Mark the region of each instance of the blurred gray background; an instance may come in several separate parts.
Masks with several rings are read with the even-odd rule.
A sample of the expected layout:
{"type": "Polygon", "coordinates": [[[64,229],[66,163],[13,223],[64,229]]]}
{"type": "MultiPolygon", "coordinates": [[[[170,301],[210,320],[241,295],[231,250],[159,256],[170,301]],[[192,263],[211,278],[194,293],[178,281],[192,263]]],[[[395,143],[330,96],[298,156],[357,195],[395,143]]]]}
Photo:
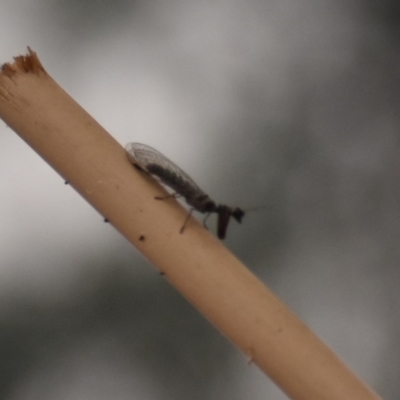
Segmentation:
{"type": "MultiPolygon", "coordinates": [[[[386,399],[400,399],[400,113],[400,5],[398,1],[300,0],[197,1],[193,0],[116,1],[84,0],[1,1],[0,6],[0,63],[11,61],[13,56],[25,53],[27,44],[36,51],[48,72],[123,145],[131,140],[154,146],[184,168],[215,200],[253,210],[247,214],[241,226],[232,221],[225,244],[364,380],[386,399]]],[[[123,237],[110,226],[4,123],[0,123],[0,398],[9,400],[42,399],[115,399],[287,399],[284,394],[190,306],[123,237]]]]}

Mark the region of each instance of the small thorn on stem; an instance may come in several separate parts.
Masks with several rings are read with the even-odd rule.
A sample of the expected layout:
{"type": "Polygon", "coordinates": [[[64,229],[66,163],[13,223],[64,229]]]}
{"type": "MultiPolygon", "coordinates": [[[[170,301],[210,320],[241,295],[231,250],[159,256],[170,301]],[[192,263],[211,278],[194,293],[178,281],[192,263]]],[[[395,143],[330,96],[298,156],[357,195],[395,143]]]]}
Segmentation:
{"type": "Polygon", "coordinates": [[[250,352],[247,356],[247,364],[249,365],[253,364],[254,360],[253,350],[250,350],[250,352]]]}

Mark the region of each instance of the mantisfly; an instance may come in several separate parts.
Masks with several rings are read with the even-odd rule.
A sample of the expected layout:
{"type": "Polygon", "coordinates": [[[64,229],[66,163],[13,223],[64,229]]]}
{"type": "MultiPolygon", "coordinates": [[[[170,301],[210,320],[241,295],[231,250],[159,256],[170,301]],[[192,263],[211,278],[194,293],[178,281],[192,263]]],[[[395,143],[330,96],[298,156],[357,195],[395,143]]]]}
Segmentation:
{"type": "Polygon", "coordinates": [[[162,184],[169,187],[174,191],[171,195],[164,197],[155,197],[160,200],[172,197],[183,197],[191,208],[185,221],[180,231],[182,234],[194,210],[207,214],[203,222],[204,226],[209,215],[214,212],[218,214],[217,234],[220,239],[225,239],[227,229],[231,216],[240,224],[245,214],[243,210],[237,207],[231,207],[226,205],[218,204],[199,188],[193,180],[188,175],[161,153],[147,145],[136,143],[128,143],[125,149],[127,157],[132,164],[141,170],[147,172],[160,180],[162,184]]]}

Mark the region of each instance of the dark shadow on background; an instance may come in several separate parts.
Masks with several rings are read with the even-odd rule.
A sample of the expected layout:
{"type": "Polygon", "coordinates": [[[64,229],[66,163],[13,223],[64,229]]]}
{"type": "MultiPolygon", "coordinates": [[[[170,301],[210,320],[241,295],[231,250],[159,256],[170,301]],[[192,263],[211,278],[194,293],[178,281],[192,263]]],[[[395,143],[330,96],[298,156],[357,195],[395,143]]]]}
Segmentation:
{"type": "MultiPolygon", "coordinates": [[[[132,370],[124,372],[134,374],[139,364],[141,373],[146,373],[159,391],[165,394],[164,398],[184,399],[189,398],[197,399],[212,398],[213,387],[225,372],[230,378],[229,361],[234,348],[205,320],[160,276],[155,273],[153,279],[139,282],[116,264],[105,272],[101,278],[87,275],[82,285],[84,289],[74,297],[62,303],[56,299],[52,302],[41,302],[34,299],[9,296],[2,302],[10,305],[3,309],[0,330],[0,398],[7,398],[32,375],[38,374],[40,368],[60,368],[57,358],[88,340],[93,341],[105,334],[124,348],[127,360],[132,359],[132,370]],[[91,280],[97,283],[90,285],[91,280]]],[[[63,382],[50,380],[49,384],[57,385],[47,390],[62,395],[63,382]]]]}

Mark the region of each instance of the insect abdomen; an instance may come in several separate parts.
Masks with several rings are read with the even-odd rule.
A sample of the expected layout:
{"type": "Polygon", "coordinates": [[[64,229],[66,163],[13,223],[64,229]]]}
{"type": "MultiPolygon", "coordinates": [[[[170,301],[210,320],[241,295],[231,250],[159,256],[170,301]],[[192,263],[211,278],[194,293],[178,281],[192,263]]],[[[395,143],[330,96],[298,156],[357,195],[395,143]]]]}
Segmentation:
{"type": "Polygon", "coordinates": [[[211,212],[215,210],[216,206],[214,202],[203,192],[199,188],[192,185],[187,181],[172,171],[157,164],[148,164],[146,167],[147,171],[159,178],[163,183],[171,188],[178,194],[185,198],[186,202],[200,212],[211,212]]]}

